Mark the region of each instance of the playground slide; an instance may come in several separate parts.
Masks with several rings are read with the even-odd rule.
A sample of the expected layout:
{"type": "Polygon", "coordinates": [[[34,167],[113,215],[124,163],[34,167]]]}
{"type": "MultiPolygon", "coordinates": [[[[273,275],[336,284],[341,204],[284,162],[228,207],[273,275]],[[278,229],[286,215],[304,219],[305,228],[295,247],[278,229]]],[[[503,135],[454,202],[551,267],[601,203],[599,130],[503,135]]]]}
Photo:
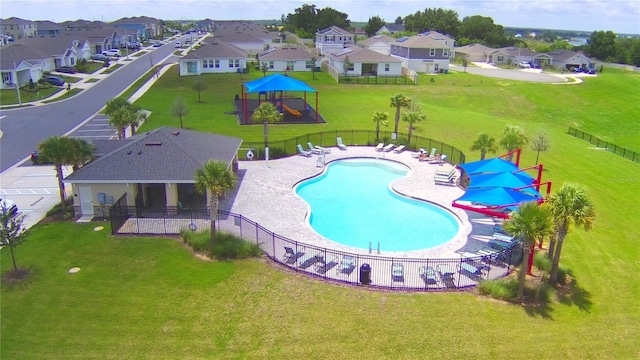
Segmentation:
{"type": "Polygon", "coordinates": [[[301,117],[302,115],[298,110],[292,109],[285,104],[282,104],[282,108],[287,112],[292,115],[296,116],[297,117],[301,117]]]}

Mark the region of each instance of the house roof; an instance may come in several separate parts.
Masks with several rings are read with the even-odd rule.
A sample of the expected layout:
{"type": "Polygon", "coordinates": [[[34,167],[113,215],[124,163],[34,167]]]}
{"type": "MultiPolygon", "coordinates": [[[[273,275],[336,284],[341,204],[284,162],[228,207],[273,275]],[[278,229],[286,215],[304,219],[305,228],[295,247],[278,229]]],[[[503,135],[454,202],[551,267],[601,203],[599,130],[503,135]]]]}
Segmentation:
{"type": "Polygon", "coordinates": [[[20,18],[14,17],[10,17],[5,19],[0,19],[0,24],[5,25],[9,25],[16,24],[20,25],[25,24],[32,24],[35,22],[28,20],[27,20],[20,18]]]}
{"type": "Polygon", "coordinates": [[[439,38],[433,34],[419,34],[406,38],[399,38],[394,41],[393,45],[410,48],[452,48],[452,46],[445,44],[445,40],[453,41],[452,39],[440,34],[442,36],[442,40],[439,40],[439,38]]]}
{"type": "Polygon", "coordinates": [[[377,30],[382,32],[385,27],[389,32],[393,33],[397,32],[401,32],[405,31],[405,26],[402,24],[391,23],[387,23],[381,27],[381,28],[377,30]]]}
{"type": "Polygon", "coordinates": [[[168,127],[161,127],[146,133],[142,133],[125,140],[112,140],[122,146],[114,146],[114,150],[98,158],[66,177],[64,181],[70,183],[89,183],[162,182],[173,182],[192,183],[194,179],[194,171],[210,160],[217,160],[229,164],[233,161],[242,142],[239,138],[168,127]]]}
{"type": "Polygon", "coordinates": [[[215,26],[214,33],[216,37],[226,37],[225,41],[230,42],[234,42],[227,39],[238,39],[239,42],[256,42],[256,39],[272,39],[276,37],[276,34],[270,32],[260,25],[249,21],[216,21],[215,26]],[[244,34],[254,38],[249,41],[243,41],[243,38],[236,34],[244,34]]]}
{"type": "Polygon", "coordinates": [[[259,60],[267,60],[271,61],[280,60],[286,60],[290,61],[301,60],[310,60],[314,55],[303,49],[293,46],[283,46],[285,47],[274,48],[259,55],[259,60]]]}
{"type": "Polygon", "coordinates": [[[231,32],[220,34],[215,32],[215,38],[220,39],[228,43],[263,43],[263,40],[257,37],[250,34],[239,31],[235,32],[231,32]]]}
{"type": "Polygon", "coordinates": [[[473,43],[475,44],[471,44],[460,47],[456,47],[455,49],[456,53],[471,54],[476,54],[480,55],[485,54],[494,50],[496,49],[494,49],[481,44],[473,43]]]}
{"type": "Polygon", "coordinates": [[[38,31],[55,30],[61,30],[59,31],[65,30],[65,28],[59,24],[55,23],[51,21],[46,20],[44,21],[35,21],[38,31]]]}
{"type": "Polygon", "coordinates": [[[350,62],[364,62],[387,63],[398,63],[402,62],[401,60],[366,48],[358,47],[347,47],[333,52],[326,55],[328,57],[333,58],[337,60],[343,62],[348,56],[350,62]]]}
{"type": "Polygon", "coordinates": [[[23,44],[10,43],[7,45],[0,47],[0,69],[5,70],[14,70],[14,59],[16,67],[19,67],[20,63],[27,60],[39,60],[37,62],[51,58],[51,55],[40,49],[27,46],[23,44]]]}
{"type": "Polygon", "coordinates": [[[392,37],[387,35],[382,34],[380,35],[375,35],[364,40],[359,41],[358,44],[367,47],[373,46],[374,45],[383,43],[387,45],[388,45],[396,40],[392,37]]]}
{"type": "Polygon", "coordinates": [[[202,43],[202,46],[186,55],[181,59],[213,59],[218,58],[223,59],[236,58],[246,58],[248,52],[236,46],[217,39],[218,38],[206,38],[209,39],[206,43],[202,43]]]}
{"type": "Polygon", "coordinates": [[[125,17],[109,23],[112,24],[148,24],[155,23],[159,22],[159,20],[155,18],[145,16],[141,16],[139,17],[125,17]]]}
{"type": "Polygon", "coordinates": [[[539,55],[540,54],[536,52],[527,48],[507,47],[496,49],[488,53],[492,54],[496,54],[500,52],[501,52],[509,56],[529,56],[533,57],[537,55],[539,55]]]}
{"type": "Polygon", "coordinates": [[[334,32],[338,34],[345,35],[353,35],[352,33],[334,25],[330,26],[330,27],[317,31],[316,34],[321,34],[319,35],[325,34],[330,32],[334,32]]]}
{"type": "Polygon", "coordinates": [[[545,53],[550,56],[555,60],[563,61],[571,58],[575,56],[582,56],[588,59],[588,57],[581,53],[570,50],[564,49],[558,49],[560,50],[556,50],[549,52],[545,53]]]}

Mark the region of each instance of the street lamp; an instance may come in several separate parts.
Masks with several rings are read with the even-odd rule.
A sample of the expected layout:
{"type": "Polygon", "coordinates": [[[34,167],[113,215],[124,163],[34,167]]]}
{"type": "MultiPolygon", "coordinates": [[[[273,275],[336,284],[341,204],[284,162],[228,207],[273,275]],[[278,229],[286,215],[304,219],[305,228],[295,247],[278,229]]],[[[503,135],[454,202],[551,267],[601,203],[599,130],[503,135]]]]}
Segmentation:
{"type": "Polygon", "coordinates": [[[21,106],[21,99],[19,85],[17,69],[16,62],[16,54],[13,55],[14,76],[14,82],[16,90],[18,102],[19,106],[21,106]]]}

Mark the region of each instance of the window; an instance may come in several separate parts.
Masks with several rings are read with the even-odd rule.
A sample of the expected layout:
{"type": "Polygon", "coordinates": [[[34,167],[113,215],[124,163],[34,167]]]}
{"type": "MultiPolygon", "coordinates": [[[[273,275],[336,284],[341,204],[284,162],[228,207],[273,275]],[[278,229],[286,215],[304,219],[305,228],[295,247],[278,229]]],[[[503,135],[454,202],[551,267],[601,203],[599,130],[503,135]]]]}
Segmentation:
{"type": "Polygon", "coordinates": [[[12,78],[11,75],[13,74],[10,72],[3,72],[2,75],[2,79],[3,83],[10,83],[12,78]]]}
{"type": "Polygon", "coordinates": [[[236,60],[229,60],[229,68],[239,68],[240,66],[240,60],[238,59],[234,59],[236,60]]]}
{"type": "Polygon", "coordinates": [[[436,73],[439,72],[439,64],[437,63],[435,63],[434,69],[436,73]]]}
{"type": "Polygon", "coordinates": [[[430,51],[429,57],[430,56],[432,57],[435,56],[435,49],[431,48],[430,51]]]}
{"type": "Polygon", "coordinates": [[[207,69],[208,68],[213,68],[214,66],[214,60],[210,59],[204,59],[203,62],[203,68],[207,69]]]}
{"type": "Polygon", "coordinates": [[[389,72],[390,68],[390,64],[389,63],[385,63],[385,72],[389,72]]]}
{"type": "Polygon", "coordinates": [[[443,49],[443,57],[449,57],[449,49],[443,49]]]}
{"type": "Polygon", "coordinates": [[[220,68],[220,60],[214,60],[214,67],[216,68],[220,68]]]}
{"type": "Polygon", "coordinates": [[[504,62],[504,57],[502,56],[498,56],[497,59],[498,62],[504,62]]]}
{"type": "Polygon", "coordinates": [[[327,35],[325,38],[325,42],[335,42],[335,35],[327,35]]]}
{"type": "Polygon", "coordinates": [[[350,63],[348,69],[348,71],[354,71],[354,63],[350,63]]]}
{"type": "Polygon", "coordinates": [[[306,69],[312,69],[314,65],[312,61],[311,60],[307,60],[306,63],[306,69]]]}
{"type": "Polygon", "coordinates": [[[269,61],[269,69],[274,69],[274,61],[269,61]]]}

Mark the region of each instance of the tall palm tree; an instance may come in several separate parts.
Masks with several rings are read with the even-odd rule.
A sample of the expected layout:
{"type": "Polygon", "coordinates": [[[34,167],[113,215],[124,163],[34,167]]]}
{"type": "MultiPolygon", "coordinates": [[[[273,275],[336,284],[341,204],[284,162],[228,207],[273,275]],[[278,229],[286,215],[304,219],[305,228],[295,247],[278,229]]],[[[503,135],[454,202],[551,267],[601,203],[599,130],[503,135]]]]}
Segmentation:
{"type": "Polygon", "coordinates": [[[412,106],[410,111],[406,113],[402,114],[402,120],[409,123],[408,132],[408,142],[410,142],[412,134],[413,128],[413,123],[420,122],[426,120],[426,115],[421,112],[418,106],[412,106]]]}
{"type": "Polygon", "coordinates": [[[140,122],[146,118],[145,113],[141,110],[140,106],[129,103],[126,99],[118,97],[107,101],[105,109],[105,113],[110,116],[109,123],[118,129],[118,135],[119,139],[125,138],[125,130],[127,126],[131,126],[133,136],[135,133],[136,129],[140,122]]]}
{"type": "MultiPolygon", "coordinates": [[[[508,152],[510,152],[522,147],[524,145],[528,143],[528,139],[523,129],[519,126],[511,125],[507,125],[503,131],[502,137],[499,142],[500,146],[508,152]]],[[[507,160],[511,161],[512,155],[509,155],[507,160]]]]}
{"type": "Polygon", "coordinates": [[[487,134],[481,133],[473,143],[470,148],[470,151],[480,151],[480,160],[484,160],[487,152],[493,153],[497,153],[497,147],[495,138],[487,134]]]}
{"type": "Polygon", "coordinates": [[[536,240],[552,235],[553,229],[553,225],[551,213],[549,209],[545,204],[539,205],[535,202],[529,202],[519,206],[518,210],[513,213],[509,219],[504,222],[503,227],[508,233],[516,238],[520,239],[525,256],[521,264],[518,280],[518,289],[517,296],[521,301],[524,296],[524,286],[530,260],[533,255],[536,240]]]}
{"type": "Polygon", "coordinates": [[[78,170],[82,166],[89,161],[93,159],[95,147],[94,145],[89,143],[85,140],[80,138],[67,138],[69,139],[72,150],[69,155],[70,157],[70,165],[72,165],[74,171],[78,170]]]}
{"type": "Polygon", "coordinates": [[[204,195],[208,193],[210,216],[211,242],[212,246],[215,242],[215,235],[216,231],[215,224],[215,220],[217,216],[220,196],[235,186],[236,180],[234,173],[229,169],[228,165],[220,161],[210,160],[195,171],[196,190],[204,195]]]}
{"type": "Polygon", "coordinates": [[[277,123],[283,120],[283,116],[277,108],[273,104],[269,102],[265,102],[260,105],[254,112],[252,115],[252,119],[254,123],[264,122],[264,134],[265,148],[268,148],[268,125],[271,123],[277,123]]]}
{"type": "Polygon", "coordinates": [[[547,199],[547,204],[550,206],[553,217],[555,238],[550,241],[548,257],[553,259],[551,272],[549,282],[554,285],[557,281],[557,276],[560,256],[564,240],[572,226],[576,226],[581,227],[587,231],[593,228],[595,216],[595,212],[592,200],[582,186],[570,183],[565,183],[560,189],[553,192],[547,199]]]}
{"type": "Polygon", "coordinates": [[[373,115],[373,120],[376,124],[376,139],[379,140],[379,134],[380,124],[385,125],[383,126],[388,126],[387,117],[388,119],[388,113],[385,112],[375,111],[373,115]]]}
{"type": "Polygon", "coordinates": [[[69,138],[53,136],[47,139],[43,142],[39,144],[39,151],[42,157],[53,163],[58,181],[59,190],[63,213],[66,214],[66,202],[65,189],[63,181],[63,172],[62,167],[64,166],[73,164],[75,160],[73,156],[73,144],[69,138]]]}
{"type": "Polygon", "coordinates": [[[128,125],[129,127],[129,122],[130,116],[129,111],[125,106],[116,110],[110,114],[109,123],[117,129],[118,139],[124,139],[126,135],[125,134],[125,130],[128,125]]]}
{"type": "Polygon", "coordinates": [[[400,93],[396,93],[390,100],[390,107],[394,107],[396,109],[395,118],[395,124],[394,133],[398,134],[398,129],[400,118],[401,108],[406,108],[410,106],[411,100],[400,93]]]}

